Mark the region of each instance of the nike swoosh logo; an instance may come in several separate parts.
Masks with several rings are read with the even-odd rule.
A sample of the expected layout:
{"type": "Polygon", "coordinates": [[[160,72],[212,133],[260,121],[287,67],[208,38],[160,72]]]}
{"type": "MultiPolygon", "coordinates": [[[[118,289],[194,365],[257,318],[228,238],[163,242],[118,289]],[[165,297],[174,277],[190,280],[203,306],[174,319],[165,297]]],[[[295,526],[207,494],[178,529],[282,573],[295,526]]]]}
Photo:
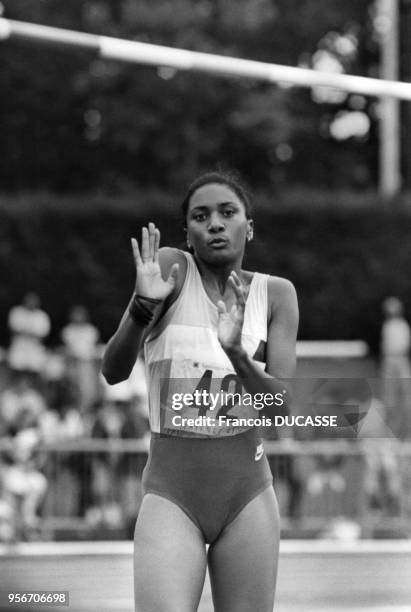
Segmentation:
{"type": "Polygon", "coordinates": [[[255,461],[259,461],[263,455],[264,453],[264,447],[262,443],[257,446],[255,454],[255,461]]]}

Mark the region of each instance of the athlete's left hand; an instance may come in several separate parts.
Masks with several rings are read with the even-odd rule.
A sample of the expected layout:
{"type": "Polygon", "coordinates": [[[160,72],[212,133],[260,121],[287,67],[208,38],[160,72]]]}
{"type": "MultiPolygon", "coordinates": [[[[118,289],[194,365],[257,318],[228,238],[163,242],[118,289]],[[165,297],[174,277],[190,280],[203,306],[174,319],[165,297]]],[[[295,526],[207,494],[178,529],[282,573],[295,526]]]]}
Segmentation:
{"type": "Polygon", "coordinates": [[[241,351],[242,347],[241,335],[244,321],[245,301],[245,289],[237,274],[232,270],[228,280],[234,291],[236,296],[236,302],[228,313],[225,303],[221,299],[217,304],[219,317],[217,333],[219,341],[223,349],[228,353],[230,352],[241,351]]]}

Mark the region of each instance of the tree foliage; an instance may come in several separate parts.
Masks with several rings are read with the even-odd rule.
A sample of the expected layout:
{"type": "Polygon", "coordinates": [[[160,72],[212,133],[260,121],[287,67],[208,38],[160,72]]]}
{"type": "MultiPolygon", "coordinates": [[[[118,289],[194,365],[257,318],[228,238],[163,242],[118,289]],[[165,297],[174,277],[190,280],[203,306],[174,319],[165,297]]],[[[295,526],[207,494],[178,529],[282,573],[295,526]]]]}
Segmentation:
{"type": "MultiPolygon", "coordinates": [[[[48,188],[62,192],[97,189],[115,193],[148,184],[175,188],[191,180],[198,171],[219,165],[238,168],[253,186],[270,190],[292,184],[307,184],[334,187],[343,185],[364,188],[376,183],[375,109],[372,101],[360,102],[371,119],[371,130],[364,139],[350,138],[340,143],[330,137],[329,126],[338,111],[358,106],[358,97],[345,96],[337,103],[316,104],[308,90],[284,88],[248,80],[228,79],[102,61],[85,53],[34,47],[28,44],[2,43],[0,61],[0,131],[0,181],[4,190],[48,188]]],[[[347,71],[365,75],[373,72],[378,58],[369,13],[372,0],[297,0],[70,0],[42,0],[3,0],[5,17],[177,47],[291,65],[312,65],[319,49],[337,58],[347,71]],[[353,42],[354,50],[347,54],[334,42],[342,37],[353,42]]]]}
{"type": "MultiPolygon", "coordinates": [[[[260,195],[255,220],[255,240],[248,245],[245,265],[247,269],[287,277],[295,284],[299,298],[301,317],[299,337],[303,339],[365,339],[374,350],[378,349],[382,300],[389,295],[397,295],[404,301],[407,317],[411,311],[411,284],[409,270],[411,243],[408,238],[411,230],[411,212],[405,200],[396,202],[396,214],[380,205],[376,207],[373,197],[345,193],[324,195],[306,192],[278,196],[275,206],[260,195]]],[[[179,208],[170,203],[168,192],[142,190],[114,201],[110,196],[95,195],[79,199],[77,195],[58,197],[54,195],[38,194],[29,198],[12,196],[4,198],[0,210],[0,311],[5,313],[0,324],[0,346],[8,343],[6,312],[29,290],[36,290],[41,296],[45,307],[52,317],[53,328],[52,343],[59,342],[59,330],[65,324],[70,306],[80,303],[88,305],[105,341],[112,334],[130,297],[134,284],[134,269],[130,241],[131,236],[140,237],[140,227],[150,219],[161,228],[163,244],[183,248],[185,244],[179,208]]]]}

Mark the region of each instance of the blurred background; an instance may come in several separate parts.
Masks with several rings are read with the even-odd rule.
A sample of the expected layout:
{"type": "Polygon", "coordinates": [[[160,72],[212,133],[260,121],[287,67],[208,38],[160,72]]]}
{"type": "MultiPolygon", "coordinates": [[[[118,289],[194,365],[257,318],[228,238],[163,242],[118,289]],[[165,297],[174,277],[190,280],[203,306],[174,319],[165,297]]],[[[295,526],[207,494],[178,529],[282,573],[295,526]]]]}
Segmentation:
{"type": "MultiPolygon", "coordinates": [[[[367,440],[300,440],[297,435],[267,443],[282,509],[284,534],[293,537],[408,537],[411,531],[409,417],[409,317],[411,313],[411,105],[318,87],[310,89],[177,71],[169,67],[145,67],[104,60],[81,49],[62,50],[6,40],[0,43],[0,361],[0,541],[130,538],[141,498],[140,477],[146,459],[148,432],[144,365],[139,361],[130,382],[109,390],[98,373],[103,346],[117,326],[133,288],[134,272],[130,241],[150,219],[161,228],[163,245],[184,246],[180,205],[186,187],[200,172],[217,168],[237,170],[249,185],[254,200],[256,237],[247,254],[246,267],[289,278],[296,285],[301,312],[298,374],[304,378],[378,378],[384,370],[395,382],[373,395],[374,419],[367,440]],[[396,296],[398,308],[381,307],[388,296],[396,296]],[[381,344],[384,321],[394,323],[381,344]]],[[[5,18],[186,49],[347,74],[411,81],[411,1],[346,0],[75,0],[1,0],[0,11],[5,18]]],[[[354,396],[361,402],[361,391],[327,389],[322,394],[343,405],[354,396]]]]}

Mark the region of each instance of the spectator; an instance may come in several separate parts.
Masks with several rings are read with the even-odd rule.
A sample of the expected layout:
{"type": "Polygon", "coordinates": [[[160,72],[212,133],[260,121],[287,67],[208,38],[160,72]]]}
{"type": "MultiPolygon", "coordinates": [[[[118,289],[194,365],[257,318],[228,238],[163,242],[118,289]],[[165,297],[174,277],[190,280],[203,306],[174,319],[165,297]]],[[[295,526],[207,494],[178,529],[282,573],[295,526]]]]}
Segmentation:
{"type": "Polygon", "coordinates": [[[46,512],[50,513],[55,516],[79,516],[82,500],[81,495],[82,487],[84,458],[83,454],[64,450],[65,442],[76,441],[85,436],[85,423],[77,407],[77,396],[64,372],[55,371],[56,377],[52,384],[49,377],[47,388],[48,392],[48,409],[40,416],[39,427],[42,440],[47,444],[57,445],[59,451],[46,454],[48,459],[46,466],[49,485],[48,489],[49,493],[45,502],[46,512]]]}
{"type": "Polygon", "coordinates": [[[37,466],[36,447],[39,441],[36,421],[31,414],[24,424],[24,428],[13,438],[12,457],[11,464],[4,471],[3,478],[4,500],[8,507],[12,508],[14,539],[24,539],[29,540],[38,538],[39,520],[37,513],[47,491],[47,479],[37,466]]]}
{"type": "Polygon", "coordinates": [[[389,297],[383,303],[383,312],[385,317],[381,332],[381,372],[383,388],[382,393],[384,404],[388,412],[387,416],[389,425],[396,437],[404,437],[410,433],[409,428],[407,411],[409,394],[409,381],[411,374],[409,355],[411,340],[410,326],[404,318],[402,301],[395,297],[389,297]]]}
{"type": "Polygon", "coordinates": [[[32,414],[37,420],[46,410],[46,404],[42,395],[33,385],[29,377],[25,375],[10,383],[12,384],[4,390],[0,397],[0,432],[7,436],[14,435],[19,431],[21,418],[26,413],[32,414]]]}
{"type": "MultiPolygon", "coordinates": [[[[355,427],[351,427],[349,421],[344,417],[348,413],[359,413],[358,407],[363,402],[368,401],[367,389],[363,389],[361,379],[357,384],[354,380],[344,379],[319,379],[316,383],[312,396],[313,402],[313,412],[315,416],[321,416],[338,415],[338,424],[337,428],[330,426],[324,426],[313,431],[314,439],[331,440],[337,438],[355,438],[355,427]]],[[[347,459],[344,454],[319,454],[315,460],[315,467],[307,481],[307,491],[313,496],[320,495],[327,488],[335,493],[343,493],[348,485],[344,475],[347,459]]]]}
{"type": "Polygon", "coordinates": [[[380,400],[374,398],[358,433],[358,437],[361,441],[364,455],[364,488],[366,510],[390,517],[398,515],[401,511],[403,486],[402,480],[399,442],[386,423],[386,408],[380,400]]]}
{"type": "Polygon", "coordinates": [[[64,443],[81,439],[85,432],[85,424],[78,410],[70,402],[70,393],[68,389],[67,397],[61,396],[61,403],[57,406],[57,410],[49,411],[44,415],[40,422],[42,435],[45,442],[57,443],[62,442],[62,447],[59,452],[50,456],[51,460],[48,466],[48,475],[51,494],[50,498],[54,500],[54,505],[52,509],[56,516],[79,516],[82,512],[83,501],[82,496],[82,486],[85,461],[82,453],[63,451],[64,443]]]}
{"type": "Polygon", "coordinates": [[[79,408],[82,413],[88,410],[97,397],[97,387],[98,383],[96,363],[96,347],[99,337],[99,333],[96,327],[89,320],[88,310],[84,306],[78,305],[71,309],[69,316],[69,322],[63,329],[61,335],[65,348],[67,361],[68,373],[69,378],[77,385],[79,400],[79,408]]]}
{"type": "Polygon", "coordinates": [[[9,543],[16,539],[14,519],[14,510],[12,505],[7,497],[7,492],[5,488],[5,480],[8,469],[8,465],[5,461],[3,455],[5,454],[1,452],[0,457],[0,542],[4,542],[9,543]]]}
{"type": "MultiPolygon", "coordinates": [[[[269,462],[271,470],[278,487],[284,485],[285,489],[283,494],[281,488],[279,494],[280,508],[287,518],[296,521],[300,520],[301,516],[301,510],[304,488],[301,472],[301,458],[291,454],[280,454],[270,455],[269,462]],[[283,499],[285,499],[284,510],[282,508],[283,499]]],[[[292,447],[296,432],[292,428],[280,427],[262,428],[260,428],[260,434],[265,440],[282,441],[283,447],[287,446],[292,447]]]]}
{"type": "MultiPolygon", "coordinates": [[[[92,506],[88,509],[87,518],[91,524],[99,524],[115,526],[121,522],[121,512],[120,507],[115,500],[115,494],[114,490],[117,455],[107,450],[103,450],[93,453],[91,463],[91,495],[92,506]]],[[[107,440],[120,437],[121,417],[118,407],[114,402],[107,401],[95,404],[96,416],[91,429],[91,437],[102,440],[107,440]]]]}
{"type": "MultiPolygon", "coordinates": [[[[119,489],[119,496],[123,517],[124,524],[126,525],[129,537],[132,538],[136,519],[142,499],[141,478],[143,469],[146,459],[146,455],[125,452],[121,457],[118,465],[119,489]]],[[[142,398],[136,397],[134,401],[129,401],[120,407],[124,414],[124,418],[121,428],[120,433],[121,439],[134,440],[143,440],[149,437],[149,423],[144,401],[142,398]]]]}
{"type": "Polygon", "coordinates": [[[9,311],[8,324],[11,335],[11,340],[8,359],[10,368],[15,372],[20,373],[26,373],[36,378],[41,375],[45,363],[46,353],[43,343],[50,331],[50,320],[48,315],[40,307],[40,298],[36,293],[30,292],[24,296],[22,304],[15,306],[9,311]]]}

